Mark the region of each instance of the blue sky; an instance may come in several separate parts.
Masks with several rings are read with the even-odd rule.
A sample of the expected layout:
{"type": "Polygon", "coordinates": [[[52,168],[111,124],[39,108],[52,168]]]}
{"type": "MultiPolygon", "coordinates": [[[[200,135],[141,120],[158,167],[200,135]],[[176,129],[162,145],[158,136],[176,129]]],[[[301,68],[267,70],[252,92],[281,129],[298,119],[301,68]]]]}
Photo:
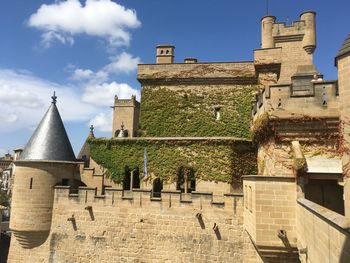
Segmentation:
{"type": "MultiPolygon", "coordinates": [[[[0,124],[0,155],[19,147],[23,147],[50,104],[50,95],[56,90],[59,108],[74,150],[78,152],[88,133],[90,122],[96,126],[95,135],[100,136],[111,136],[111,109],[114,93],[121,97],[129,97],[135,93],[139,99],[140,84],[136,80],[136,63],[155,63],[155,45],[162,43],[170,43],[175,45],[175,62],[181,62],[186,57],[196,57],[201,61],[228,61],[253,60],[253,49],[260,47],[260,18],[266,14],[266,0],[176,0],[127,0],[121,1],[99,0],[41,1],[5,0],[0,3],[0,124]]],[[[326,79],[337,79],[337,73],[334,64],[334,57],[350,30],[350,2],[346,0],[323,1],[311,0],[269,0],[269,14],[276,16],[278,21],[284,22],[298,20],[300,13],[306,10],[313,10],[317,12],[317,46],[314,61],[319,70],[324,74],[326,79]]]]}

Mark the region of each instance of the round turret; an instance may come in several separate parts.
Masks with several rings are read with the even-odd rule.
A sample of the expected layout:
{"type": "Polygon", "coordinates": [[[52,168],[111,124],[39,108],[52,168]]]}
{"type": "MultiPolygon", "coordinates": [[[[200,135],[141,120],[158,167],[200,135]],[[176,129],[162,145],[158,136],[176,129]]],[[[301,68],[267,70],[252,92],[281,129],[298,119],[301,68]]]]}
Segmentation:
{"type": "Polygon", "coordinates": [[[74,153],[65,130],[63,124],[56,106],[56,96],[53,96],[53,100],[51,105],[27,144],[22,153],[19,160],[15,161],[16,169],[14,178],[10,227],[19,243],[26,248],[30,248],[38,246],[45,242],[49,234],[51,226],[52,212],[54,200],[54,185],[69,185],[73,183],[75,170],[76,166],[74,153]]]}
{"type": "Polygon", "coordinates": [[[74,162],[30,161],[20,160],[15,162],[16,168],[16,173],[14,179],[14,184],[12,200],[11,220],[10,227],[19,242],[23,247],[28,248],[35,247],[44,243],[50,233],[53,204],[54,200],[54,186],[67,182],[72,180],[76,165],[74,162]]]}
{"type": "Polygon", "coordinates": [[[272,16],[266,16],[261,19],[262,32],[261,30],[262,37],[261,42],[261,48],[273,48],[275,47],[274,43],[274,39],[272,34],[273,28],[273,24],[275,23],[276,17],[272,16]]]}
{"type": "Polygon", "coordinates": [[[300,20],[305,21],[305,34],[303,40],[303,47],[305,51],[309,54],[313,53],[316,47],[316,12],[312,11],[305,11],[307,12],[303,12],[300,16],[300,20]]]}

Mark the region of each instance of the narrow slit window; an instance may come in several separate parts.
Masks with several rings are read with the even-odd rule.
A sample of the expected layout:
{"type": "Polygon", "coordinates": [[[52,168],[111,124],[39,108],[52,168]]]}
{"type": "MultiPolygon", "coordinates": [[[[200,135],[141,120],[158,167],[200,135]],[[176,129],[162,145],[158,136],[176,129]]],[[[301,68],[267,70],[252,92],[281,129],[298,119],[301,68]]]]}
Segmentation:
{"type": "Polygon", "coordinates": [[[33,178],[30,178],[30,182],[29,189],[32,189],[33,185],[33,178]]]}
{"type": "Polygon", "coordinates": [[[252,188],[253,187],[249,186],[249,196],[248,203],[249,211],[252,212],[252,188]]]}

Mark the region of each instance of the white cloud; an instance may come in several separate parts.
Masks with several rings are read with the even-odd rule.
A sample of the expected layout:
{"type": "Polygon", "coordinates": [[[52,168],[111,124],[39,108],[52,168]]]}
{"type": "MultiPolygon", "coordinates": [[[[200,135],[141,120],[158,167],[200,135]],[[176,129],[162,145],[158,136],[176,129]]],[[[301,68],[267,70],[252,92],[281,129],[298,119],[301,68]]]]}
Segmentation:
{"type": "Polygon", "coordinates": [[[0,69],[0,121],[2,124],[1,132],[6,132],[24,128],[34,128],[43,116],[50,104],[53,91],[57,91],[58,101],[57,105],[64,121],[86,121],[97,113],[99,109],[82,101],[80,96],[80,92],[72,87],[64,86],[38,78],[30,74],[17,71],[0,69]]]}
{"type": "Polygon", "coordinates": [[[112,106],[114,102],[114,96],[117,95],[121,99],[129,99],[134,94],[139,101],[140,97],[140,91],[132,88],[128,84],[122,83],[110,82],[112,83],[106,83],[94,85],[87,86],[82,97],[83,101],[99,106],[112,106]]]}
{"type": "Polygon", "coordinates": [[[87,69],[80,69],[78,68],[74,70],[72,77],[72,79],[79,80],[88,80],[94,77],[95,73],[91,70],[87,69]]]}
{"type": "MultiPolygon", "coordinates": [[[[115,94],[121,99],[129,99],[134,94],[139,101],[140,97],[140,91],[131,87],[127,84],[114,82],[99,84],[91,84],[84,88],[65,86],[36,77],[29,72],[25,71],[17,71],[5,69],[0,69],[0,122],[2,125],[0,132],[8,132],[20,129],[28,129],[33,130],[41,119],[51,103],[51,96],[55,90],[58,97],[57,105],[64,122],[69,121],[78,121],[93,124],[98,131],[111,131],[112,123],[112,110],[108,107],[113,105],[115,94]]],[[[89,75],[89,71],[81,74],[85,74],[89,75]]]]}
{"type": "Polygon", "coordinates": [[[108,112],[110,113],[100,113],[93,118],[91,119],[89,124],[94,126],[95,128],[96,129],[103,132],[111,132],[112,130],[112,111],[108,112]]]}
{"type": "Polygon", "coordinates": [[[119,56],[115,57],[112,61],[112,62],[105,66],[103,70],[109,73],[109,74],[124,73],[129,73],[137,69],[137,66],[141,61],[139,57],[132,57],[132,55],[128,53],[124,52],[122,52],[119,56]]]}
{"type": "Polygon", "coordinates": [[[56,32],[52,31],[48,31],[48,32],[43,33],[41,37],[41,44],[46,48],[47,48],[51,47],[52,43],[56,41],[57,41],[63,44],[67,44],[71,46],[74,44],[74,39],[70,36],[65,36],[56,32]]]}
{"type": "Polygon", "coordinates": [[[42,42],[44,46],[49,47],[53,41],[58,41],[64,44],[73,44],[73,36],[79,34],[86,34],[90,36],[97,36],[108,40],[110,46],[128,45],[131,37],[128,30],[139,27],[141,24],[137,17],[135,10],[128,9],[110,0],[86,0],[84,4],[77,0],[69,0],[65,1],[56,1],[52,4],[43,4],[35,13],[31,15],[28,21],[28,25],[43,31],[42,38],[42,42]]]}
{"type": "Polygon", "coordinates": [[[71,77],[72,80],[83,81],[94,83],[101,83],[107,81],[111,75],[117,75],[123,73],[127,74],[132,72],[136,70],[139,63],[141,63],[141,59],[138,57],[134,57],[130,54],[126,52],[122,52],[121,54],[115,57],[111,58],[111,62],[105,66],[101,69],[95,72],[90,69],[73,68],[70,66],[71,69],[73,69],[73,73],[71,77]]]}

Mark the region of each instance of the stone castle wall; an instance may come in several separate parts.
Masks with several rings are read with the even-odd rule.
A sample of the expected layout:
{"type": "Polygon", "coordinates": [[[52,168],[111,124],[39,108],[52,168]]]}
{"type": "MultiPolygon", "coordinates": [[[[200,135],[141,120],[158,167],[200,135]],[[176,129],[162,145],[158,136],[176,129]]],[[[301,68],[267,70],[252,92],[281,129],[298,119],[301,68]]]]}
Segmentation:
{"type": "Polygon", "coordinates": [[[259,262],[258,257],[243,227],[243,197],[239,195],[225,195],[222,202],[213,202],[210,194],[200,193],[189,195],[182,195],[178,192],[162,192],[162,198],[150,198],[150,191],[140,190],[132,193],[114,189],[106,190],[105,196],[95,196],[95,189],[87,188],[80,188],[79,194],[69,194],[69,187],[56,187],[54,201],[53,215],[50,235],[42,246],[31,249],[23,249],[16,238],[12,238],[11,249],[8,262],[176,262],[259,262]]]}
{"type": "Polygon", "coordinates": [[[298,250],[301,251],[300,255],[300,259],[302,263],[316,262],[320,263],[333,262],[345,263],[350,261],[350,236],[349,227],[350,223],[348,219],[343,216],[305,199],[300,198],[296,209],[297,215],[298,250]]]}

